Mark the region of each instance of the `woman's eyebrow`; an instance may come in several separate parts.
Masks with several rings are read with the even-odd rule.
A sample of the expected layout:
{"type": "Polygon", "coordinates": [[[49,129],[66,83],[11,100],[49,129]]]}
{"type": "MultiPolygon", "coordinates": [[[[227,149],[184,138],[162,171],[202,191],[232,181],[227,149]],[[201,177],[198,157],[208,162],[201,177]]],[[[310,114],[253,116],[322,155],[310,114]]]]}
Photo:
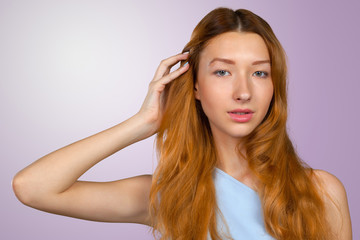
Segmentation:
{"type": "MultiPolygon", "coordinates": [[[[215,58],[211,60],[208,65],[210,66],[213,62],[218,61],[223,62],[229,64],[235,65],[235,61],[229,59],[221,58],[215,58]]],[[[270,60],[261,60],[257,61],[255,61],[251,64],[253,65],[270,64],[270,60]]]]}
{"type": "Polygon", "coordinates": [[[213,62],[217,61],[222,62],[229,64],[231,64],[235,65],[235,62],[232,60],[224,58],[215,58],[209,62],[209,67],[213,62]]]}
{"type": "Polygon", "coordinates": [[[270,64],[270,60],[259,60],[261,61],[256,61],[251,64],[253,65],[257,65],[266,64],[270,64]]]}

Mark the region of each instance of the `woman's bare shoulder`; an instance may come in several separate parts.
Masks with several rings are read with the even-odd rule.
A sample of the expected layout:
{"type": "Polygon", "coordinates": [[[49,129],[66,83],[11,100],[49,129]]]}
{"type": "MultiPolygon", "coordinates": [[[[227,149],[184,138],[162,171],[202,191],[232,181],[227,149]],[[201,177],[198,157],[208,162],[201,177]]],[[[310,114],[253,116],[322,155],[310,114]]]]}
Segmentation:
{"type": "Polygon", "coordinates": [[[352,232],[350,215],[347,196],[345,188],[342,182],[334,175],[326,171],[318,169],[314,169],[313,172],[314,181],[316,182],[319,187],[319,191],[325,203],[327,218],[330,225],[331,229],[334,229],[334,233],[338,237],[334,239],[344,239],[348,240],[352,239],[352,232]]]}
{"type": "Polygon", "coordinates": [[[313,171],[315,179],[314,180],[318,183],[320,183],[323,188],[326,192],[328,194],[333,198],[337,199],[338,200],[344,200],[344,197],[346,197],[346,191],[344,186],[342,182],[334,175],[324,170],[318,169],[314,169],[313,171]]]}

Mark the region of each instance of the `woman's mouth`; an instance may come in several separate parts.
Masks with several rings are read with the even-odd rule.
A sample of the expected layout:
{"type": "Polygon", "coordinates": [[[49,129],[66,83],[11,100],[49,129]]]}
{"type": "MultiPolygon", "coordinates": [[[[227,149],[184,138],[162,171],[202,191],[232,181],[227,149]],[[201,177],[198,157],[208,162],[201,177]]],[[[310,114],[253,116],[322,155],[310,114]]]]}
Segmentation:
{"type": "Polygon", "coordinates": [[[235,109],[235,110],[228,112],[228,113],[233,120],[237,122],[241,122],[242,123],[250,121],[254,112],[252,110],[248,109],[235,109]]]}

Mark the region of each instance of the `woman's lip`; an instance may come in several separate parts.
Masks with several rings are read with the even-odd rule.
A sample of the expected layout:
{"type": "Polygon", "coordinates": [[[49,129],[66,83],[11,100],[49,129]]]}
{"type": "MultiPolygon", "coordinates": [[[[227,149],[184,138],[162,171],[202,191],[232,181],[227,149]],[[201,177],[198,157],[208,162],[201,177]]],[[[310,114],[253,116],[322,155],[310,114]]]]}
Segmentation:
{"type": "Polygon", "coordinates": [[[237,122],[241,122],[241,123],[250,121],[252,117],[253,113],[251,112],[252,113],[242,114],[242,115],[231,112],[229,112],[230,117],[235,121],[237,122]]]}
{"type": "Polygon", "coordinates": [[[242,113],[243,112],[247,113],[251,113],[255,112],[250,109],[235,109],[231,111],[228,112],[231,113],[236,113],[237,112],[242,113]]]}

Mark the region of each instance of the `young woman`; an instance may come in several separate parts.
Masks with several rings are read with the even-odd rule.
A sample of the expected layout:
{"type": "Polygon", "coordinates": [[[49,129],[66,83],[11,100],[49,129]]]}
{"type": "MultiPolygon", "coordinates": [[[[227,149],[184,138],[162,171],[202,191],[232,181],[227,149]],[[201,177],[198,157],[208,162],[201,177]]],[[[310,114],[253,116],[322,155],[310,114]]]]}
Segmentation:
{"type": "Polygon", "coordinates": [[[260,17],[249,11],[241,9],[236,11],[226,8],[218,8],[206,15],[195,28],[190,41],[185,47],[182,54],[178,54],[162,61],[150,83],[148,93],[138,113],[120,124],[48,154],[19,172],[13,179],[14,192],[20,201],[27,205],[47,212],[96,221],[140,223],[153,226],[154,236],[163,239],[334,239],[352,239],[351,223],[345,189],[336,177],[324,171],[312,169],[304,164],[296,153],[286,131],[287,110],[286,85],[287,71],[284,51],[269,25],[260,17]],[[86,171],[100,161],[129,145],[156,134],[159,163],[154,175],[143,175],[111,182],[89,182],[76,180],[86,171]],[[170,73],[170,69],[181,60],[181,67],[170,73]]]}

